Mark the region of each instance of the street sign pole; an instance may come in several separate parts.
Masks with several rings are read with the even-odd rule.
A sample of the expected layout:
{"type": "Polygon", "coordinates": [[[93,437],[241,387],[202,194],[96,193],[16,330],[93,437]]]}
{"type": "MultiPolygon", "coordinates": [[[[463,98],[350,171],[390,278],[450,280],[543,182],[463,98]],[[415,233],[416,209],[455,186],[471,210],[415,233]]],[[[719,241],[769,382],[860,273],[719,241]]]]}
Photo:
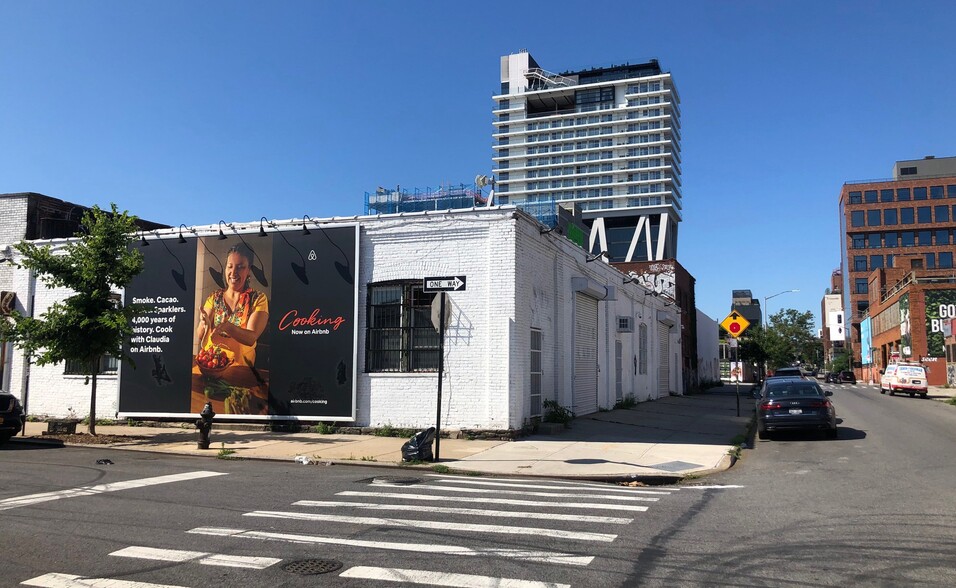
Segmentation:
{"type": "Polygon", "coordinates": [[[441,410],[444,356],[444,339],[446,324],[446,292],[453,291],[457,292],[466,290],[466,275],[454,276],[428,277],[423,278],[422,288],[424,293],[435,293],[440,296],[439,317],[438,373],[436,430],[435,439],[435,450],[433,456],[433,461],[438,462],[440,457],[441,419],[441,410]]]}
{"type": "MultiPolygon", "coordinates": [[[[738,375],[736,379],[736,416],[740,418],[740,400],[739,385],[742,374],[742,368],[738,370],[738,375]]],[[[739,345],[734,347],[735,364],[739,365],[739,345]]]]}
{"type": "Polygon", "coordinates": [[[440,458],[441,418],[442,385],[443,379],[443,356],[444,358],[443,346],[445,330],[445,314],[446,294],[442,292],[437,293],[441,298],[440,302],[439,321],[439,344],[438,348],[439,354],[438,364],[437,409],[436,425],[435,446],[433,461],[438,462],[440,458]]]}

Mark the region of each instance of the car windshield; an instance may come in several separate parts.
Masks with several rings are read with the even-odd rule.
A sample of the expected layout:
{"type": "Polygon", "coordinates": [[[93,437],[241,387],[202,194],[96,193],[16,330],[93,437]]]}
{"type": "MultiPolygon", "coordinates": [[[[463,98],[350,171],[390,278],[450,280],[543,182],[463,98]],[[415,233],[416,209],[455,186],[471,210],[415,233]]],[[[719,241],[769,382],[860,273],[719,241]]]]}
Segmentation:
{"type": "Polygon", "coordinates": [[[823,392],[821,388],[813,382],[805,381],[793,381],[776,383],[767,386],[767,397],[795,396],[823,396],[823,392]]]}

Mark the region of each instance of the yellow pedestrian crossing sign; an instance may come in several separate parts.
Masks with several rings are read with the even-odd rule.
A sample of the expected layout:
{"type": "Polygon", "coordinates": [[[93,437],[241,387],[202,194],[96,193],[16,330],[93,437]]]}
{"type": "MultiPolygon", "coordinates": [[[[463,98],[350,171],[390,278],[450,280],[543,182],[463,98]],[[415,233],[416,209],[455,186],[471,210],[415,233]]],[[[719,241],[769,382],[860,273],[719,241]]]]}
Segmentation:
{"type": "Polygon", "coordinates": [[[732,311],[721,323],[721,325],[732,337],[737,338],[746,330],[749,325],[749,321],[736,311],[732,311]]]}

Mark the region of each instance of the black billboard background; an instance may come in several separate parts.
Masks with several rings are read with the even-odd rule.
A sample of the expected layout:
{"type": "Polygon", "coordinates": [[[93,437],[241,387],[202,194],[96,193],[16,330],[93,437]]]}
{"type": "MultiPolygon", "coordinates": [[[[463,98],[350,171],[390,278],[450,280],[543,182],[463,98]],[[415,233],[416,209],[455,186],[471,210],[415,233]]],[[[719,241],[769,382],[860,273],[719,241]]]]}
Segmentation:
{"type": "Polygon", "coordinates": [[[273,366],[271,374],[270,413],[300,416],[319,416],[343,419],[354,419],[356,299],[357,262],[355,256],[358,231],[356,226],[310,229],[310,235],[300,231],[287,231],[276,236],[273,247],[275,292],[270,314],[273,366]]]}
{"type": "MultiPolygon", "coordinates": [[[[267,357],[262,358],[269,372],[269,416],[257,418],[309,417],[336,420],[353,420],[355,415],[355,382],[358,225],[330,227],[268,233],[265,237],[247,234],[241,238],[257,252],[271,250],[271,259],[260,260],[271,267],[267,357]]],[[[196,344],[194,340],[199,308],[209,288],[209,276],[223,273],[222,261],[194,236],[179,244],[177,236],[148,241],[151,246],[139,248],[144,255],[145,270],[126,287],[125,304],[145,300],[154,309],[133,326],[138,329],[126,347],[136,361],[136,370],[125,364],[120,372],[120,413],[131,416],[174,416],[190,414],[191,379],[196,344]],[[147,342],[149,328],[168,330],[160,335],[169,341],[147,342]],[[207,286],[197,295],[197,275],[207,286]],[[197,268],[197,256],[207,260],[203,268],[197,268]]],[[[205,237],[217,249],[240,242],[238,235],[229,235],[223,244],[205,237]]]]}
{"type": "Polygon", "coordinates": [[[135,319],[133,336],[124,349],[135,361],[135,369],[125,364],[120,367],[120,386],[119,409],[120,413],[188,413],[190,408],[190,396],[195,309],[195,288],[198,241],[194,238],[182,243],[172,240],[152,240],[147,248],[138,246],[144,258],[144,271],[133,279],[125,291],[125,304],[137,303],[148,305],[150,311],[135,319]]]}

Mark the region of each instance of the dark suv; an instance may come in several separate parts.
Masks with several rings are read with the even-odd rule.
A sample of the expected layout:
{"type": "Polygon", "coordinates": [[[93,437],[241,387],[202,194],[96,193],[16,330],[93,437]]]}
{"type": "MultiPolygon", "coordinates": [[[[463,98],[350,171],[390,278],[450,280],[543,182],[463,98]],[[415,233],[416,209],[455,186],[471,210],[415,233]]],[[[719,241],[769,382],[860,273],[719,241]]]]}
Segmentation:
{"type": "Polygon", "coordinates": [[[854,372],[850,371],[844,371],[840,373],[840,383],[845,383],[856,384],[857,382],[854,372]]]}
{"type": "Polygon", "coordinates": [[[18,399],[13,395],[0,390],[0,444],[5,442],[22,430],[24,423],[24,415],[22,407],[18,399]]]}

